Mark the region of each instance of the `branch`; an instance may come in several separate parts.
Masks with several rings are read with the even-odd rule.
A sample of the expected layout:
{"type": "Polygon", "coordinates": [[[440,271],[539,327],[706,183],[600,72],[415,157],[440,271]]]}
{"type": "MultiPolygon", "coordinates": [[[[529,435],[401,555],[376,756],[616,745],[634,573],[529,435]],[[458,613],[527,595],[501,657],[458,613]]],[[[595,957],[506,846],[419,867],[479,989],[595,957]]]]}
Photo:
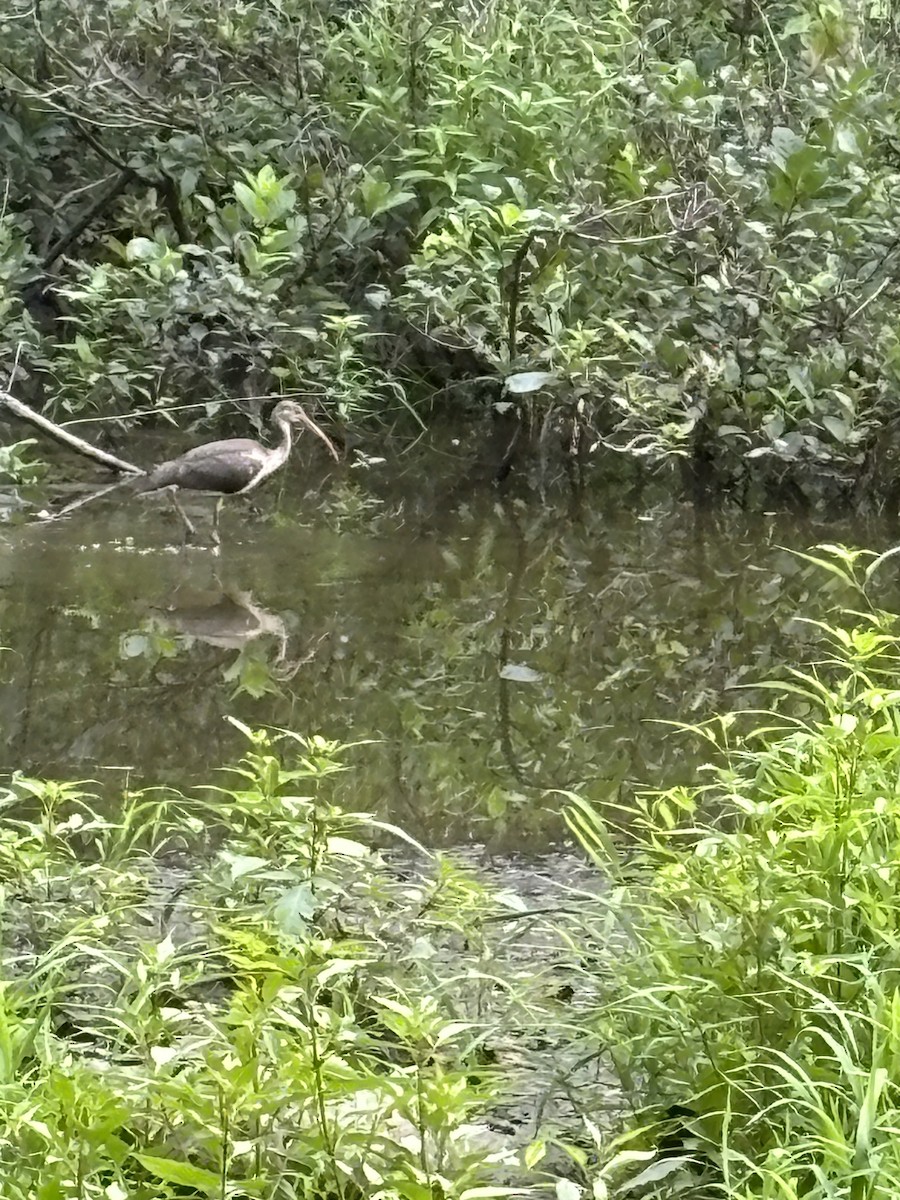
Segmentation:
{"type": "Polygon", "coordinates": [[[70,229],[53,243],[42,260],[43,268],[50,268],[82,234],[96,217],[124,191],[136,174],[130,168],[124,167],[117,178],[96,200],[70,229]]]}
{"type": "Polygon", "coordinates": [[[4,404],[15,415],[31,423],[58,441],[67,445],[79,453],[105,466],[127,474],[136,475],[147,474],[143,469],[103,451],[70,433],[50,420],[15,398],[7,391],[0,389],[0,403],[4,404]]]}
{"type": "Polygon", "coordinates": [[[160,189],[164,205],[168,212],[180,244],[185,245],[193,241],[191,231],[188,226],[179,199],[179,194],[173,179],[169,174],[164,171],[160,175],[157,185],[160,189]]]}
{"type": "Polygon", "coordinates": [[[509,292],[508,306],[507,353],[510,364],[514,360],[517,350],[519,301],[520,297],[521,274],[525,259],[537,235],[536,231],[530,231],[515,254],[512,263],[512,275],[509,292]]]}

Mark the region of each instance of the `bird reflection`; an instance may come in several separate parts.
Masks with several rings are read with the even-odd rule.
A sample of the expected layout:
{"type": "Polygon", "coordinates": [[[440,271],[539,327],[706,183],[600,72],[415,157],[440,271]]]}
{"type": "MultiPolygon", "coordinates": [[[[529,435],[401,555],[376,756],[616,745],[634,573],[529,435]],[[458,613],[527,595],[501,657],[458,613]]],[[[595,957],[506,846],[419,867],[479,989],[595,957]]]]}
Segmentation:
{"type": "Polygon", "coordinates": [[[271,636],[277,639],[278,647],[271,674],[278,680],[291,680],[300,667],[314,659],[321,637],[301,659],[289,660],[287,656],[290,636],[284,618],[257,604],[250,593],[245,591],[224,592],[213,602],[154,609],[154,624],[181,636],[189,643],[198,642],[220,648],[241,651],[260,638],[271,636]]]}
{"type": "Polygon", "coordinates": [[[172,606],[157,611],[172,631],[213,646],[231,649],[241,649],[249,642],[265,634],[274,634],[280,641],[280,657],[286,652],[288,634],[283,618],[256,604],[250,592],[223,593],[214,603],[176,607],[172,606]]]}

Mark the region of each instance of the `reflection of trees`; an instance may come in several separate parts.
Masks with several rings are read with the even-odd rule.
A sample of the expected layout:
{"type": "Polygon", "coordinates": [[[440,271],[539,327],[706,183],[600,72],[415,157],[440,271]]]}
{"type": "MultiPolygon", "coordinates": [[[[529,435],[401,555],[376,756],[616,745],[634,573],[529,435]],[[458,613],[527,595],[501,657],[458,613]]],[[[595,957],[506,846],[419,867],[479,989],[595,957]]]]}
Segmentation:
{"type": "Polygon", "coordinates": [[[511,775],[520,788],[534,786],[534,781],[527,780],[514,748],[513,725],[511,715],[511,682],[506,672],[510,664],[510,651],[514,641],[513,632],[518,596],[527,564],[527,549],[526,542],[514,509],[509,508],[509,526],[515,548],[514,565],[510,573],[502,610],[499,644],[497,681],[498,687],[498,721],[500,742],[511,775]]]}
{"type": "MultiPolygon", "coordinates": [[[[635,787],[670,780],[689,766],[687,743],[655,722],[700,720],[716,708],[759,702],[763,697],[731,690],[738,684],[760,678],[801,654],[796,629],[784,629],[807,593],[809,574],[802,562],[776,548],[779,541],[805,548],[824,534],[798,523],[773,531],[763,521],[744,521],[713,514],[700,520],[691,508],[646,513],[646,521],[588,511],[577,529],[554,513],[507,509],[453,545],[458,570],[429,589],[428,600],[406,623],[410,652],[402,660],[403,675],[383,689],[400,697],[402,715],[391,769],[402,778],[405,793],[442,828],[449,812],[477,838],[506,824],[521,834],[546,828],[541,795],[553,788],[575,788],[598,800],[627,797],[635,787]],[[536,678],[497,678],[511,662],[529,665],[536,678]],[[491,550],[485,555],[485,528],[491,529],[491,550]]],[[[831,528],[827,536],[851,536],[831,528]]]]}
{"type": "Polygon", "coordinates": [[[810,570],[777,545],[805,548],[822,539],[880,543],[877,532],[736,519],[720,513],[699,519],[690,507],[619,515],[588,494],[576,521],[562,511],[509,500],[436,518],[428,535],[382,521],[374,532],[256,527],[253,542],[229,550],[226,585],[175,556],[58,549],[53,555],[20,557],[10,589],[11,653],[3,661],[13,707],[28,709],[18,724],[17,765],[84,773],[84,763],[135,762],[147,780],[197,778],[237,750],[223,715],[346,739],[382,739],[355,752],[354,806],[386,810],[447,837],[545,839],[554,788],[577,789],[596,801],[629,794],[637,784],[668,782],[687,767],[686,746],[653,719],[693,721],[736,703],[735,685],[764,676],[801,655],[788,622],[802,603],[810,612],[810,570]]]}

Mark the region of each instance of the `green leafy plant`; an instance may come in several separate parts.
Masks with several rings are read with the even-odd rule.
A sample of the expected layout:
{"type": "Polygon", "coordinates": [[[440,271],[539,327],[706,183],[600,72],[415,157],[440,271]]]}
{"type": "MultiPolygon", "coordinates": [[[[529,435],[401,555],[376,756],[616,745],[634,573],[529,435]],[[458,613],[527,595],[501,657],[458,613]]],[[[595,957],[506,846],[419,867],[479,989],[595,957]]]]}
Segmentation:
{"type": "Polygon", "coordinates": [[[465,385],[468,415],[485,379],[547,379],[511,400],[546,433],[564,421],[572,447],[612,446],[630,457],[685,460],[706,482],[776,481],[810,469],[848,479],[860,471],[876,492],[885,485],[879,442],[892,439],[898,347],[891,265],[897,254],[896,90],[891,85],[897,21],[891,5],[791,0],[732,12],[697,3],[500,3],[483,12],[429,0],[374,0],[348,13],[320,7],[300,18],[283,4],[221,17],[197,0],[152,19],[141,6],[119,7],[101,18],[88,4],[9,25],[2,79],[11,102],[0,127],[10,177],[0,236],[4,359],[24,345],[22,385],[43,384],[51,407],[127,417],[134,409],[168,412],[187,390],[218,416],[225,401],[295,390],[315,393],[342,421],[393,420],[465,385]]]}
{"type": "Polygon", "coordinates": [[[696,1187],[721,1186],[733,1196],[883,1194],[897,1187],[897,1160],[891,1147],[898,1100],[893,1079],[898,948],[893,919],[898,819],[894,782],[900,757],[900,693],[894,687],[898,649],[897,619],[870,600],[878,569],[889,557],[828,547],[810,560],[829,572],[858,607],[839,609],[835,620],[815,621],[826,651],[812,664],[768,685],[779,701],[776,711],[715,719],[688,730],[703,739],[711,756],[702,785],[646,793],[620,824],[574,797],[566,815],[576,836],[609,876],[609,892],[593,904],[596,920],[587,952],[604,996],[593,1021],[598,1047],[638,1114],[633,1131],[603,1148],[603,1183],[665,1196],[696,1187]]]}
{"type": "Polygon", "coordinates": [[[126,796],[115,816],[104,814],[89,786],[16,777],[5,797],[0,869],[5,919],[0,961],[0,1165],[7,1196],[149,1197],[258,1195],[275,1197],[380,1195],[413,1200],[438,1192],[461,1200],[512,1194],[496,1177],[516,1164],[509,1149],[485,1145],[486,1068],[474,1081],[467,1066],[488,1025],[472,1001],[475,972],[442,971],[438,948],[462,926],[473,939],[493,902],[448,868],[400,880],[365,835],[398,838],[399,830],[343,808],[326,792],[342,771],[341,747],[324,739],[241,728],[251,745],[230,786],[194,800],[158,791],[126,796]]]}
{"type": "Polygon", "coordinates": [[[0,447],[0,476],[16,484],[26,484],[34,482],[42,477],[46,470],[46,465],[42,462],[28,459],[26,455],[27,448],[36,444],[36,439],[30,438],[0,447]]]}

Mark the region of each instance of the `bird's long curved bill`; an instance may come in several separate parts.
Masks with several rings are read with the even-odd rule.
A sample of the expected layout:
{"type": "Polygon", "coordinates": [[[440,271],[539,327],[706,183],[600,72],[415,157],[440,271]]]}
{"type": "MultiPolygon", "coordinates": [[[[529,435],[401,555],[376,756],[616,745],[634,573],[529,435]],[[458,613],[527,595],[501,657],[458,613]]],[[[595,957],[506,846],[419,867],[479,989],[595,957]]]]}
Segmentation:
{"type": "Polygon", "coordinates": [[[329,450],[335,461],[339,461],[339,455],[334,445],[324,432],[306,413],[303,409],[297,406],[297,415],[300,420],[310,431],[314,433],[325,443],[329,450]]]}

